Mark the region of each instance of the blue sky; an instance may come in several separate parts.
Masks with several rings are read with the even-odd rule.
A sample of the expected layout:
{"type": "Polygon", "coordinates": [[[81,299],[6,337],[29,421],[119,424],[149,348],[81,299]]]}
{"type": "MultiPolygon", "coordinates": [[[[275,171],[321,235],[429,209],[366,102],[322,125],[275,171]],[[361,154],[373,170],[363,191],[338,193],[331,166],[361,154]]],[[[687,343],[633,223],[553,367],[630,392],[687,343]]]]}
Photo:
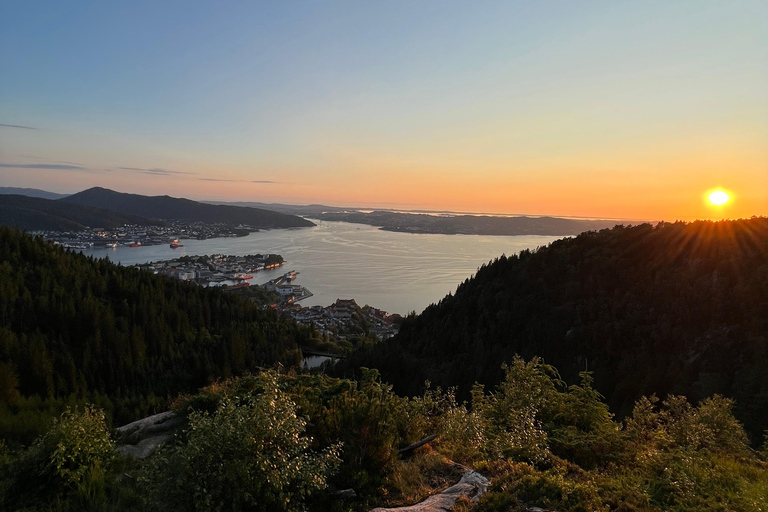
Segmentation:
{"type": "Polygon", "coordinates": [[[6,184],[69,192],[97,185],[138,193],[167,193],[195,198],[380,205],[462,210],[658,218],[714,216],[699,200],[707,187],[722,186],[734,191],[733,215],[768,214],[768,2],[553,2],[24,2],[5,2],[0,9],[0,124],[30,127],[0,126],[0,179],[6,184]]]}

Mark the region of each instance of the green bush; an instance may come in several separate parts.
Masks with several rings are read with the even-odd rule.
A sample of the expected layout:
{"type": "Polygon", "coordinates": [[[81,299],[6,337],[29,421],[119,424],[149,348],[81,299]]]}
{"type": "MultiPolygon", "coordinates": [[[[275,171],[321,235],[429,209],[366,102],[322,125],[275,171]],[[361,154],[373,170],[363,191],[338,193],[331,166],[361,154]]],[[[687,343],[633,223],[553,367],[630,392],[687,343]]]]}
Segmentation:
{"type": "Polygon", "coordinates": [[[493,484],[488,494],[482,497],[478,509],[485,511],[525,510],[525,506],[536,506],[561,512],[588,512],[605,510],[594,482],[582,477],[580,481],[567,477],[564,466],[543,471],[538,471],[534,467],[524,463],[519,463],[511,466],[510,470],[493,484]]]}
{"type": "Polygon", "coordinates": [[[81,411],[69,408],[55,421],[49,432],[37,440],[27,449],[22,450],[14,457],[6,456],[6,462],[0,471],[0,477],[7,489],[0,503],[8,510],[12,510],[58,502],[59,508],[77,510],[106,510],[108,499],[106,487],[106,469],[114,459],[114,446],[101,409],[88,405],[81,411]]]}
{"type": "Polygon", "coordinates": [[[274,372],[264,372],[258,378],[262,392],[258,395],[223,397],[214,413],[192,412],[189,417],[190,427],[186,434],[186,442],[155,456],[141,480],[149,490],[150,502],[161,509],[177,508],[202,512],[221,511],[300,511],[305,509],[305,499],[314,492],[326,487],[328,478],[339,464],[340,445],[333,445],[320,452],[310,450],[311,439],[305,435],[306,421],[297,415],[295,405],[278,386],[278,375],[274,372]]]}

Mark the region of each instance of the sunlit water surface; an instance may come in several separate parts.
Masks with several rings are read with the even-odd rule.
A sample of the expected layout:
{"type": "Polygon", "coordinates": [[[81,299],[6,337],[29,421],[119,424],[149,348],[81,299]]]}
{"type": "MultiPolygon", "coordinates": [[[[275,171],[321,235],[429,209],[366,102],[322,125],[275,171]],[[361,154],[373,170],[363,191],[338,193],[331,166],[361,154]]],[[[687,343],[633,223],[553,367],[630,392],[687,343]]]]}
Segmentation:
{"type": "Polygon", "coordinates": [[[393,313],[406,314],[412,310],[419,312],[430,304],[438,301],[476,271],[478,267],[503,254],[511,255],[525,249],[545,245],[560,237],[540,236],[491,236],[412,234],[383,231],[371,226],[337,222],[319,222],[317,227],[286,230],[261,231],[245,237],[201,240],[182,240],[184,248],[172,249],[168,245],[148,246],[136,248],[95,249],[84,251],[97,257],[109,256],[110,260],[127,265],[170,259],[186,255],[278,253],[286,259],[286,265],[280,268],[257,273],[252,282],[261,284],[290,270],[297,270],[300,274],[294,283],[307,287],[315,296],[302,301],[303,305],[329,305],[338,298],[354,298],[361,305],[368,304],[393,313]]]}

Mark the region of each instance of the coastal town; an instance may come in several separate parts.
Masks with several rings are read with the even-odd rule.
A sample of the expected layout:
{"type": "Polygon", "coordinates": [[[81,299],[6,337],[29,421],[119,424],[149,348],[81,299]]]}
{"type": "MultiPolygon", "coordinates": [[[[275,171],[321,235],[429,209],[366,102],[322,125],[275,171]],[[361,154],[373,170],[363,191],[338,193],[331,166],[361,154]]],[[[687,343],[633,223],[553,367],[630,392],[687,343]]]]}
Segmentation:
{"type": "Polygon", "coordinates": [[[36,236],[41,236],[46,240],[70,249],[112,248],[121,246],[136,247],[170,244],[176,243],[176,247],[183,247],[182,240],[189,239],[202,240],[212,238],[246,236],[251,233],[259,231],[257,227],[242,225],[234,226],[218,223],[167,221],[163,221],[162,225],[125,225],[114,229],[96,228],[80,231],[34,231],[30,233],[36,236]]]}
{"type": "Polygon", "coordinates": [[[202,286],[218,286],[232,292],[240,293],[257,303],[274,310],[279,314],[291,318],[300,324],[314,327],[320,334],[336,342],[347,341],[362,336],[369,336],[381,341],[396,334],[403,317],[368,305],[360,307],[354,299],[338,299],[329,306],[316,305],[305,307],[298,302],[313,296],[312,292],[303,286],[292,284],[300,272],[291,270],[261,285],[251,283],[256,273],[265,270],[278,268],[285,265],[283,257],[277,254],[258,254],[242,256],[216,254],[208,256],[186,256],[169,260],[136,265],[143,270],[185,281],[193,282],[202,286]]]}
{"type": "Polygon", "coordinates": [[[136,265],[138,267],[154,273],[171,277],[186,281],[191,281],[204,286],[225,286],[231,289],[237,289],[249,286],[254,273],[264,270],[277,268],[285,264],[282,256],[275,254],[260,254],[241,256],[216,254],[209,256],[184,256],[179,258],[136,265]]]}
{"type": "Polygon", "coordinates": [[[313,325],[320,333],[339,340],[346,340],[352,336],[364,334],[374,336],[378,341],[395,336],[403,319],[400,314],[390,314],[385,311],[367,305],[360,307],[354,299],[337,299],[332,305],[324,307],[318,305],[307,307],[303,307],[295,302],[283,305],[279,310],[284,314],[291,317],[297,322],[304,325],[313,325]]]}

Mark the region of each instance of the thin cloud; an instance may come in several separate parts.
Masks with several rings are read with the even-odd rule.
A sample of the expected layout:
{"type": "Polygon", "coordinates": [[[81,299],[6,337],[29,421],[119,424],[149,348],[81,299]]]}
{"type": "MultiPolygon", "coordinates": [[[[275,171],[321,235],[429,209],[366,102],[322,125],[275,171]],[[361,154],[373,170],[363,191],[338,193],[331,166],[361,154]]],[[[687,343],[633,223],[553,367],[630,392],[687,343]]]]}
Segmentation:
{"type": "Polygon", "coordinates": [[[144,168],[122,167],[118,167],[119,170],[131,171],[146,174],[160,176],[183,175],[188,175],[197,174],[190,172],[174,171],[156,168],[150,168],[148,169],[144,168]]]}
{"type": "Polygon", "coordinates": [[[0,163],[0,168],[30,169],[47,170],[87,170],[83,167],[74,165],[46,164],[8,164],[0,163]]]}
{"type": "Polygon", "coordinates": [[[225,179],[202,178],[198,178],[199,181],[218,182],[222,182],[245,183],[253,183],[272,184],[281,183],[275,181],[261,180],[251,181],[247,180],[225,179]]]}
{"type": "Polygon", "coordinates": [[[19,125],[6,124],[0,123],[0,127],[11,128],[21,129],[30,130],[39,130],[37,129],[38,128],[19,125]]]}

